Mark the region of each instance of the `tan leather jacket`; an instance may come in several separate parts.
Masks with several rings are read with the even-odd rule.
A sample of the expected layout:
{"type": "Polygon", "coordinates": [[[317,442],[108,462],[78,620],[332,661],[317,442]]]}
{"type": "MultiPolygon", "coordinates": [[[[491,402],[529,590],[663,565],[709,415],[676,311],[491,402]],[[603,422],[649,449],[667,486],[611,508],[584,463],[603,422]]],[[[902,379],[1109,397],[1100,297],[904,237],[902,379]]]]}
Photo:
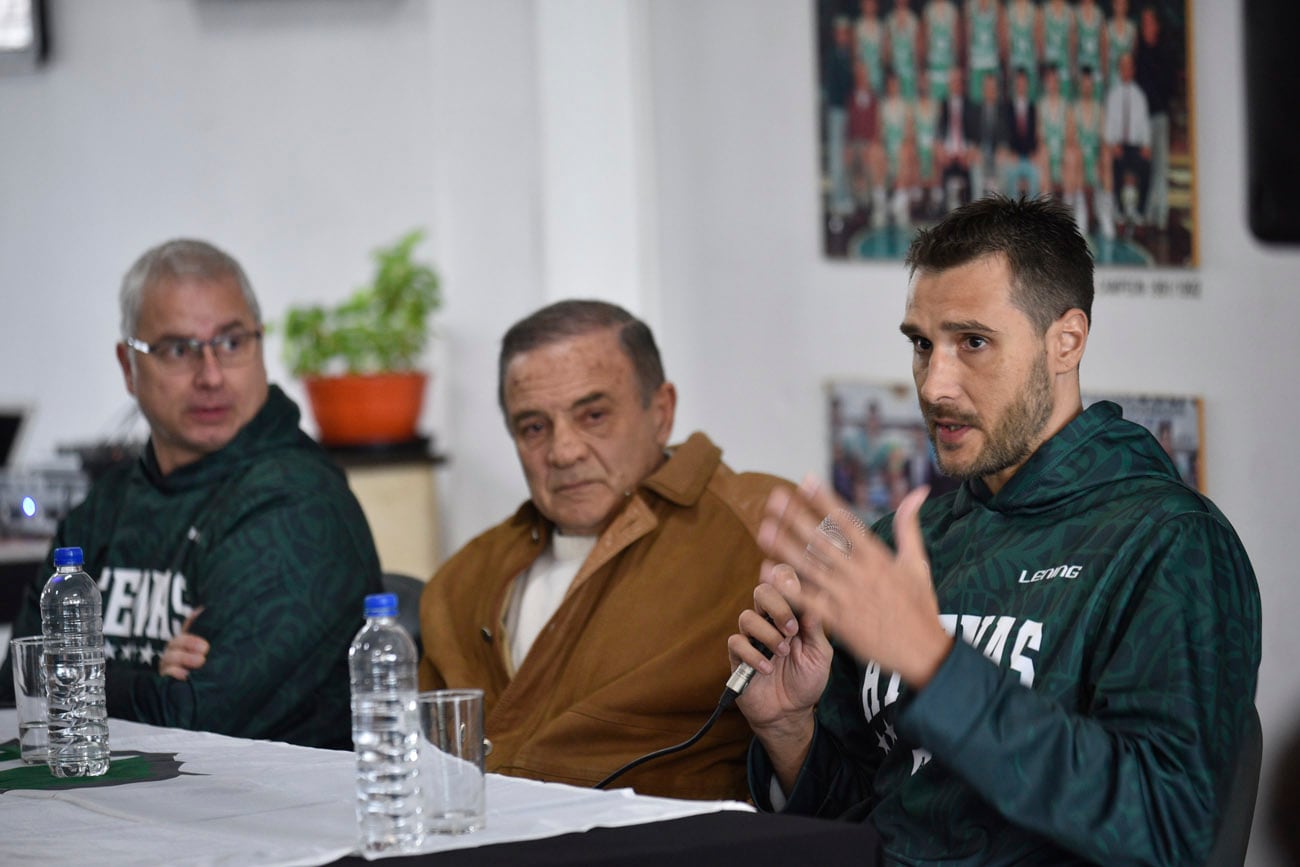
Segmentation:
{"type": "MultiPolygon", "coordinates": [[[[632,494],[582,566],[560,608],[540,634],[512,678],[503,619],[517,577],[544,550],[552,527],[529,502],[510,519],[480,535],[453,556],[428,583],[421,600],[422,639],[421,688],[478,687],[485,690],[486,730],[494,745],[487,762],[489,771],[590,786],[633,758],[686,740],[702,726],[716,706],[729,673],[725,638],[736,630],[738,613],[750,606],[762,556],[753,540],[769,491],[785,481],[769,475],[733,472],[721,460],[721,450],[697,432],[632,494]]],[[[684,752],[654,760],[627,773],[615,783],[648,794],[702,799],[746,797],[745,754],[750,735],[745,719],[732,707],[702,740],[684,752]]]]}

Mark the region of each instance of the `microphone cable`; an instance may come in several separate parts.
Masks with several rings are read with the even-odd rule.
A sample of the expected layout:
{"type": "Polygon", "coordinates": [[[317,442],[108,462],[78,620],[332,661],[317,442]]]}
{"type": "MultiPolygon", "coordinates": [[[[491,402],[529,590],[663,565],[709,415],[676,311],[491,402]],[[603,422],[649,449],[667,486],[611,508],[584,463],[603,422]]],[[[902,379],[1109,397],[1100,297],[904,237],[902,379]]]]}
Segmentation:
{"type": "MultiPolygon", "coordinates": [[[[743,685],[738,692],[733,688],[730,679],[711,715],[701,728],[689,738],[681,743],[645,754],[625,764],[594,785],[595,789],[603,789],[610,783],[627,772],[652,760],[685,750],[697,743],[711,728],[725,711],[732,706],[743,690],[743,685]]],[[[751,676],[753,669],[742,664],[746,668],[750,668],[751,676]]]]}
{"type": "Polygon", "coordinates": [[[688,739],[678,744],[643,755],[625,764],[595,784],[593,788],[602,789],[619,777],[631,770],[655,759],[682,751],[694,745],[707,733],[724,711],[734,703],[738,694],[727,688],[723,693],[710,717],[700,729],[688,739]]]}
{"type": "MultiPolygon", "coordinates": [[[[697,743],[711,728],[723,713],[734,704],[736,700],[744,691],[755,673],[755,669],[746,663],[741,662],[729,678],[712,714],[700,729],[689,738],[681,743],[645,754],[625,764],[594,785],[595,789],[603,789],[610,783],[625,773],[650,761],[685,750],[697,743]]],[[[749,643],[769,658],[773,657],[772,651],[752,637],[749,643]]],[[[771,623],[771,617],[764,616],[771,623]]]]}

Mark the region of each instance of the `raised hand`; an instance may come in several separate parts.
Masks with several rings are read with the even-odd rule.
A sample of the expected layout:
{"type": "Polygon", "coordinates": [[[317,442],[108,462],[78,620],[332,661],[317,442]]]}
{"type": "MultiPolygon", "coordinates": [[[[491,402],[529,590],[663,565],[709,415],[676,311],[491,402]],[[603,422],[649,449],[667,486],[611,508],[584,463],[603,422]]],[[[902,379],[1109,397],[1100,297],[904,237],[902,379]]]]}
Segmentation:
{"type": "Polygon", "coordinates": [[[951,648],[953,639],[943,630],[919,523],[919,510],[929,490],[923,487],[906,495],[894,516],[895,552],[852,519],[848,506],[813,480],[805,480],[794,493],[778,488],[769,498],[766,516],[758,534],[759,545],[772,559],[794,565],[799,577],[785,597],[807,619],[820,624],[862,663],[872,659],[884,669],[897,672],[908,685],[919,689],[929,681],[951,648]],[[827,516],[838,525],[840,539],[822,529],[827,516]]]}

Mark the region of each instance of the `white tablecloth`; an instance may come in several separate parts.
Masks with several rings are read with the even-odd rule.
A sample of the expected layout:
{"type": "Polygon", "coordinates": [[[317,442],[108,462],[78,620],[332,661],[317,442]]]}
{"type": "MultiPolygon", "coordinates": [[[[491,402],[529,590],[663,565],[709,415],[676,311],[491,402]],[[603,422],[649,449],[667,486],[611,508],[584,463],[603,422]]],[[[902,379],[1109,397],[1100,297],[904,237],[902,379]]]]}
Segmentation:
{"type": "MultiPolygon", "coordinates": [[[[0,864],[49,863],[124,865],[310,865],[327,863],[355,851],[354,764],[351,754],[110,720],[110,740],[114,758],[126,768],[124,752],[155,754],[153,769],[167,766],[156,754],[174,754],[179,767],[160,779],[140,780],[118,785],[53,791],[12,788],[0,793],[0,864]]],[[[541,838],[599,827],[616,827],[730,809],[751,810],[743,803],[688,801],[638,796],[628,790],[603,791],[489,775],[487,786],[487,829],[468,835],[430,838],[423,852],[541,838]]],[[[16,736],[16,712],[0,709],[0,741],[16,736]]],[[[0,790],[16,784],[10,771],[23,767],[14,761],[0,763],[0,790]]]]}

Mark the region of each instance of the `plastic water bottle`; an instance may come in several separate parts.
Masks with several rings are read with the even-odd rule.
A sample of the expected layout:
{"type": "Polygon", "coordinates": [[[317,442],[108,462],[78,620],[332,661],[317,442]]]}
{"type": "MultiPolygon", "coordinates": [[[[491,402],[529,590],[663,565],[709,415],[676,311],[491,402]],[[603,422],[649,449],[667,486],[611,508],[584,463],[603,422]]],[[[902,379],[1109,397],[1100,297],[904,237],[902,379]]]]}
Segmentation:
{"type": "Polygon", "coordinates": [[[59,777],[100,776],[108,770],[110,758],[105,696],[105,656],[102,629],[102,604],[100,592],[93,579],[82,570],[83,556],[80,547],[63,547],[54,551],[55,571],[41,593],[42,630],[45,643],[44,663],[47,682],[49,744],[48,764],[53,775],[59,777]]]}
{"type": "Polygon", "coordinates": [[[417,654],[411,638],[396,621],[398,605],[395,593],[367,595],[364,608],[366,623],[356,635],[349,650],[353,737],[357,766],[356,808],[362,852],[369,855],[418,850],[424,838],[423,804],[419,783],[419,743],[417,713],[417,654]]]}

